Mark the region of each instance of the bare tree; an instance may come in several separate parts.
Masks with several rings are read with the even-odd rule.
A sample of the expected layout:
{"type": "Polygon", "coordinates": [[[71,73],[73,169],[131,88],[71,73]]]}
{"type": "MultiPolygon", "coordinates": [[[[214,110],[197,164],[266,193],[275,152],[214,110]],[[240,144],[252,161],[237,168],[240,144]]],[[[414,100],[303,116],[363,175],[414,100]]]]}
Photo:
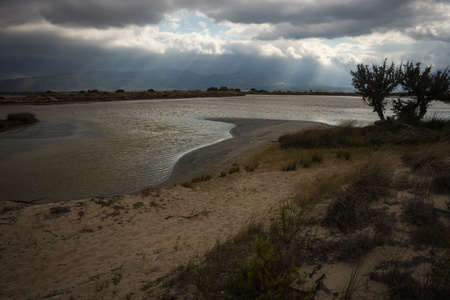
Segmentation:
{"type": "Polygon", "coordinates": [[[381,120],[384,120],[384,114],[386,103],[385,98],[399,85],[401,77],[401,68],[396,68],[393,61],[389,66],[387,63],[387,57],[380,66],[373,64],[370,68],[368,65],[360,64],[357,65],[357,70],[349,72],[353,75],[352,84],[355,88],[363,97],[363,99],[367,105],[373,107],[373,111],[377,113],[381,120]]]}
{"type": "Polygon", "coordinates": [[[401,79],[401,87],[410,95],[415,96],[415,101],[403,101],[399,99],[394,102],[394,113],[400,118],[410,121],[419,120],[423,118],[426,113],[431,101],[441,101],[445,103],[450,103],[449,93],[450,77],[450,69],[449,65],[446,69],[432,72],[432,66],[426,66],[422,71],[421,63],[414,64],[411,62],[407,62],[403,67],[401,79]]]}

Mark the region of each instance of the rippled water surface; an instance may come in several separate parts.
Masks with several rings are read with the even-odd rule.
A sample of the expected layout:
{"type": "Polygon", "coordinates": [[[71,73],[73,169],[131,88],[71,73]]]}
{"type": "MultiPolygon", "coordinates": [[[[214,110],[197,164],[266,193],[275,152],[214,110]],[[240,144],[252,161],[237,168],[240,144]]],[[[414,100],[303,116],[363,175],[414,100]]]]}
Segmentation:
{"type": "MultiPolygon", "coordinates": [[[[377,120],[376,114],[357,97],[315,96],[267,96],[255,95],[246,97],[135,101],[77,104],[29,106],[0,106],[0,119],[12,112],[33,112],[41,120],[39,124],[21,131],[21,135],[10,133],[0,135],[0,200],[29,201],[40,199],[51,201],[76,199],[104,195],[122,194],[138,190],[146,186],[161,183],[168,177],[175,162],[186,152],[230,137],[231,124],[209,121],[204,118],[217,117],[304,120],[323,122],[333,124],[348,120],[355,120],[362,124],[367,124],[377,120]]],[[[446,117],[450,116],[448,104],[430,108],[430,112],[446,117]]]]}

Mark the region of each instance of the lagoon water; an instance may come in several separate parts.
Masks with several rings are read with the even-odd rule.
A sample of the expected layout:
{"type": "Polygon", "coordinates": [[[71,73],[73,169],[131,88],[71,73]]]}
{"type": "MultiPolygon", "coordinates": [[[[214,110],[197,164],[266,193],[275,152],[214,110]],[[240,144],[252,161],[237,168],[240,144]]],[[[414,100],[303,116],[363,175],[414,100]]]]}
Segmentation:
{"type": "MultiPolygon", "coordinates": [[[[0,201],[39,201],[43,202],[75,199],[129,193],[151,185],[162,183],[169,175],[176,161],[187,152],[231,137],[229,132],[233,125],[205,120],[214,117],[302,120],[322,122],[333,125],[353,119],[362,125],[371,123],[378,118],[371,108],[366,106],[360,97],[336,96],[294,96],[248,95],[244,97],[125,101],[79,104],[49,105],[21,105],[0,107],[0,118],[5,118],[10,112],[32,112],[42,121],[38,124],[18,132],[0,134],[0,201]]],[[[429,115],[436,114],[441,117],[450,118],[450,106],[443,104],[429,108],[429,115]]]]}

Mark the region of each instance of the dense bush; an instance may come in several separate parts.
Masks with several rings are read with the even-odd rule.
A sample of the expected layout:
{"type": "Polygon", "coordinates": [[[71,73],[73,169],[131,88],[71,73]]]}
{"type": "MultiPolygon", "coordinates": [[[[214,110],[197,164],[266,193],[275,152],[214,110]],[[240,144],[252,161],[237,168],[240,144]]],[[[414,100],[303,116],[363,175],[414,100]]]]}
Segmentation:
{"type": "Polygon", "coordinates": [[[14,113],[8,114],[7,119],[8,122],[16,123],[21,124],[32,124],[38,121],[33,113],[29,113],[25,112],[27,113],[14,113]]]}

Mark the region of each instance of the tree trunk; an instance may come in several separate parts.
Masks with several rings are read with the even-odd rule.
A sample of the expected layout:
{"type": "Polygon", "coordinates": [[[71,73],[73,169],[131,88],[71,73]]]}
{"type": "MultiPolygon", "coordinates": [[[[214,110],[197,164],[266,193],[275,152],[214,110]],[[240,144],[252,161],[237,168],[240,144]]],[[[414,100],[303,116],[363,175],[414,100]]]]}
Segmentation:
{"type": "Polygon", "coordinates": [[[380,119],[381,120],[385,120],[383,108],[379,106],[374,106],[374,110],[378,115],[380,119]]]}
{"type": "Polygon", "coordinates": [[[419,110],[418,119],[421,120],[425,115],[427,111],[428,106],[428,102],[424,100],[420,103],[419,110]]]}

